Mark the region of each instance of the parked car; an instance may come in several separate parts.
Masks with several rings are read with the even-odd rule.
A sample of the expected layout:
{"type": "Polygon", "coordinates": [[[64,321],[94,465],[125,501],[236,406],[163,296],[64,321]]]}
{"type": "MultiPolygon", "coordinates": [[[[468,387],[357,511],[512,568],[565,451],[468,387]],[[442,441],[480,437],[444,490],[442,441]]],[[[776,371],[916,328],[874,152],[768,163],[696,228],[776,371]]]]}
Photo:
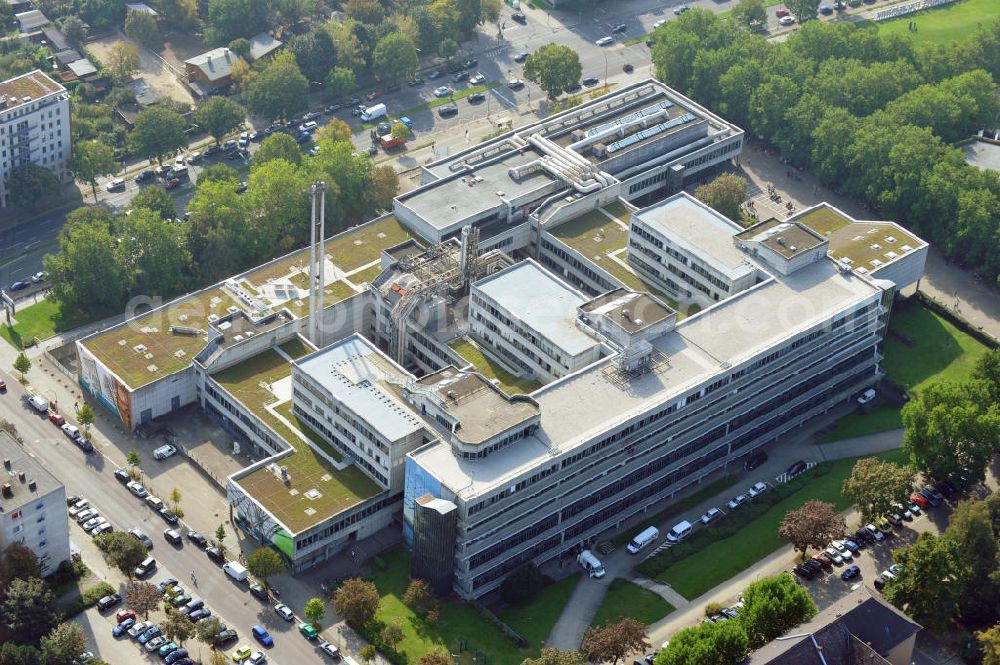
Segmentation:
{"type": "Polygon", "coordinates": [[[469,78],[469,84],[476,85],[484,83],[486,81],[486,77],[481,73],[477,73],[469,78]]]}
{"type": "Polygon", "coordinates": [[[581,83],[585,86],[591,87],[597,85],[599,81],[598,77],[593,76],[589,76],[582,79],[581,83]]]}
{"type": "Polygon", "coordinates": [[[80,430],[75,426],[68,424],[62,424],[61,429],[66,436],[72,440],[75,440],[81,436],[80,430]]]}
{"type": "Polygon", "coordinates": [[[269,598],[267,591],[263,585],[256,583],[251,583],[249,586],[249,590],[251,595],[260,600],[266,601],[270,599],[269,598]]]}
{"type": "Polygon", "coordinates": [[[196,623],[211,616],[211,611],[207,608],[203,607],[192,612],[188,616],[189,620],[196,623]]]}
{"type": "Polygon", "coordinates": [[[168,444],[156,448],[153,452],[153,457],[157,460],[163,460],[168,458],[175,454],[177,450],[175,446],[168,444]]]}
{"type": "Polygon", "coordinates": [[[238,663],[242,662],[246,660],[250,657],[251,653],[251,647],[244,645],[242,645],[233,652],[231,657],[233,661],[238,663]]]}
{"type": "Polygon", "coordinates": [[[513,13],[511,17],[513,21],[514,21],[523,25],[526,25],[527,21],[526,19],[526,15],[519,11],[513,13]]]}
{"type": "Polygon", "coordinates": [[[831,546],[825,549],[824,551],[830,558],[834,564],[839,565],[843,564],[844,560],[839,550],[831,545],[831,546]]]}
{"type": "Polygon", "coordinates": [[[734,510],[738,508],[742,505],[748,501],[747,497],[741,494],[735,497],[728,502],[727,505],[729,509],[734,510]]]}
{"type": "Polygon", "coordinates": [[[438,112],[440,117],[444,118],[453,116],[458,114],[458,107],[453,104],[450,104],[439,107],[438,112]]]}
{"type": "Polygon", "coordinates": [[[853,561],[853,553],[846,545],[844,541],[840,540],[836,540],[831,543],[831,547],[835,548],[845,562],[853,561]]]}
{"type": "Polygon", "coordinates": [[[253,637],[261,644],[266,647],[271,647],[274,643],[272,638],[266,629],[258,625],[253,625],[251,631],[253,637]]]}
{"type": "Polygon", "coordinates": [[[691,9],[690,5],[685,4],[675,8],[672,12],[676,15],[680,15],[687,11],[691,9]]]}
{"type": "Polygon", "coordinates": [[[172,525],[177,524],[179,520],[176,514],[167,507],[163,507],[157,512],[167,523],[172,525]]]}
{"type": "Polygon", "coordinates": [[[193,599],[188,593],[182,593],[169,600],[170,604],[176,608],[179,608],[185,605],[193,599]]]}
{"type": "Polygon", "coordinates": [[[470,77],[469,73],[465,71],[461,71],[454,74],[452,78],[453,82],[457,83],[468,80],[470,77]]]}
{"type": "Polygon", "coordinates": [[[126,184],[124,178],[119,177],[114,179],[107,183],[106,188],[107,192],[124,191],[126,188],[126,184]]]}
{"type": "Polygon", "coordinates": [[[168,190],[172,190],[178,188],[182,181],[178,178],[169,178],[165,183],[164,187],[168,190]]]}
{"type": "Polygon", "coordinates": [[[68,512],[69,516],[75,518],[81,512],[89,508],[90,505],[88,499],[82,498],[69,507],[68,512]]]}
{"type": "Polygon", "coordinates": [[[153,542],[151,538],[146,534],[142,531],[138,529],[132,529],[128,532],[142,542],[149,549],[153,549],[153,542]]]}
{"type": "Polygon", "coordinates": [[[439,86],[433,90],[433,95],[438,98],[446,97],[453,93],[452,89],[448,86],[439,86]]]}
{"type": "Polygon", "coordinates": [[[766,453],[762,450],[758,450],[749,454],[744,461],[744,468],[749,471],[757,468],[767,461],[768,457],[766,453]]]}
{"type": "Polygon", "coordinates": [[[318,636],[318,632],[312,625],[307,622],[301,622],[298,626],[299,631],[306,639],[311,640],[315,640],[318,636]]]}
{"type": "Polygon", "coordinates": [[[788,478],[791,478],[806,470],[807,468],[807,463],[802,460],[798,460],[789,466],[785,473],[788,478]]]}
{"type": "Polygon", "coordinates": [[[134,625],[133,627],[128,630],[129,638],[136,639],[154,624],[150,621],[144,621],[134,625]]]}
{"type": "Polygon", "coordinates": [[[824,568],[831,569],[834,563],[834,561],[832,557],[824,551],[820,551],[811,558],[816,561],[824,568]]]}
{"type": "Polygon", "coordinates": [[[765,483],[761,482],[757,482],[749,489],[747,493],[748,497],[752,499],[757,497],[761,495],[767,491],[768,487],[765,483]]]}
{"type": "Polygon", "coordinates": [[[633,65],[629,63],[625,63],[622,67],[623,71],[630,74],[633,73],[634,69],[633,65]]]}
{"type": "Polygon", "coordinates": [[[217,563],[224,563],[225,559],[223,552],[219,548],[215,547],[210,547],[206,549],[206,553],[209,558],[217,563]]]}
{"type": "Polygon", "coordinates": [[[610,36],[605,36],[596,40],[595,44],[599,46],[607,46],[613,43],[614,39],[610,36]]]}
{"type": "Polygon", "coordinates": [[[62,415],[55,412],[48,412],[48,418],[50,422],[59,427],[61,427],[66,423],[65,419],[62,415]]]}
{"type": "Polygon", "coordinates": [[[88,439],[82,436],[81,436],[76,439],[74,439],[74,443],[86,453],[93,452],[94,448],[92,442],[88,439]]]}
{"type": "Polygon", "coordinates": [[[128,473],[128,472],[123,469],[116,469],[113,474],[116,480],[123,484],[131,483],[131,478],[128,473]]]}
{"type": "Polygon", "coordinates": [[[126,619],[115,626],[112,631],[113,637],[119,637],[127,633],[127,632],[136,622],[135,617],[126,619]]]}
{"type": "Polygon", "coordinates": [[[187,538],[197,546],[203,549],[207,546],[207,539],[203,535],[198,532],[194,531],[187,532],[187,538]]]}
{"type": "Polygon", "coordinates": [[[121,623],[130,618],[134,619],[136,618],[136,614],[135,610],[131,609],[123,609],[116,612],[115,618],[118,623],[121,623]]]}
{"type": "Polygon", "coordinates": [[[326,641],[321,641],[318,646],[319,650],[327,656],[337,661],[341,660],[341,655],[337,647],[326,641]]]}
{"type": "Polygon", "coordinates": [[[486,100],[486,94],[481,92],[477,92],[469,95],[467,101],[471,104],[480,103],[486,100]]]}
{"type": "Polygon", "coordinates": [[[720,509],[712,507],[700,518],[701,523],[705,525],[709,524],[713,521],[721,517],[723,514],[720,509]]]}
{"type": "Polygon", "coordinates": [[[275,612],[284,619],[289,622],[294,621],[294,615],[288,606],[287,606],[282,603],[277,603],[274,607],[275,612]]]}
{"type": "Polygon", "coordinates": [[[526,52],[520,52],[515,54],[513,58],[515,62],[521,63],[525,62],[530,55],[530,53],[526,52]]]}
{"type": "Polygon", "coordinates": [[[135,176],[134,180],[138,183],[142,183],[150,181],[154,179],[155,175],[154,171],[150,169],[145,170],[141,171],[135,176]]]}
{"type": "Polygon", "coordinates": [[[238,635],[236,631],[232,629],[222,629],[215,637],[214,640],[215,645],[221,645],[233,639],[237,639],[238,635]]]}
{"type": "Polygon", "coordinates": [[[175,578],[166,578],[158,583],[157,586],[158,590],[161,594],[165,593],[168,588],[171,588],[178,584],[178,580],[175,578]]]}
{"type": "Polygon", "coordinates": [[[915,492],[909,499],[921,509],[926,510],[930,506],[930,502],[923,496],[915,492]]]}
{"type": "Polygon", "coordinates": [[[100,611],[105,611],[119,604],[122,600],[121,594],[113,593],[103,597],[98,601],[97,606],[100,611]]]}
{"type": "Polygon", "coordinates": [[[144,498],[149,495],[143,485],[135,481],[132,481],[127,484],[127,487],[132,494],[138,498],[144,498]]]}
{"type": "Polygon", "coordinates": [[[876,542],[882,542],[886,537],[884,533],[873,524],[869,523],[864,526],[865,530],[870,533],[876,542]]]}
{"type": "Polygon", "coordinates": [[[179,661],[183,659],[188,657],[189,653],[187,649],[182,647],[175,650],[171,653],[166,656],[165,661],[168,665],[173,665],[179,661]]]}
{"type": "Polygon", "coordinates": [[[157,649],[168,641],[166,637],[161,634],[158,634],[149,639],[144,645],[146,651],[151,653],[157,650],[157,649]]]}
{"type": "Polygon", "coordinates": [[[158,654],[161,658],[165,659],[172,653],[176,651],[180,647],[174,642],[170,641],[161,646],[158,650],[158,654]]]}
{"type": "Polygon", "coordinates": [[[525,84],[523,79],[516,78],[512,78],[507,82],[508,87],[512,90],[519,90],[523,88],[525,84]]]}
{"type": "Polygon", "coordinates": [[[163,533],[165,539],[172,544],[176,545],[180,545],[183,541],[181,536],[176,530],[167,528],[163,533]]]}
{"type": "Polygon", "coordinates": [[[424,84],[424,80],[421,76],[417,76],[408,81],[407,84],[410,87],[415,87],[424,84]]]}
{"type": "Polygon", "coordinates": [[[788,15],[781,17],[778,21],[780,25],[786,26],[794,24],[795,20],[793,16],[788,15]]]}
{"type": "Polygon", "coordinates": [[[841,580],[848,581],[860,575],[860,568],[856,565],[852,565],[844,570],[841,574],[841,580]]]}

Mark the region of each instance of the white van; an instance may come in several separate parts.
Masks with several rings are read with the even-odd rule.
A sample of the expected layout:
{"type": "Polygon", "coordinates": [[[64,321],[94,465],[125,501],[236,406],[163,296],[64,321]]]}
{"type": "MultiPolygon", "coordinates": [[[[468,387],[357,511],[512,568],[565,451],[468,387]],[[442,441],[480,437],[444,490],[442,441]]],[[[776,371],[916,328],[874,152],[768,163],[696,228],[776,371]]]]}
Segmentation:
{"type": "Polygon", "coordinates": [[[189,177],[188,167],[182,164],[174,166],[172,173],[172,177],[183,179],[184,178],[189,177]]]}
{"type": "Polygon", "coordinates": [[[248,575],[248,571],[241,563],[230,561],[223,565],[223,569],[228,576],[238,582],[243,582],[247,580],[248,575]]]}
{"type": "Polygon", "coordinates": [[[48,411],[49,403],[45,398],[39,395],[31,395],[27,400],[30,406],[40,413],[45,413],[48,411]]]}
{"type": "Polygon", "coordinates": [[[606,573],[603,565],[590,550],[584,550],[577,556],[577,561],[588,573],[591,578],[600,578],[604,577],[606,573]]]}
{"type": "Polygon", "coordinates": [[[671,528],[666,537],[667,540],[673,543],[677,543],[682,541],[692,533],[693,529],[692,525],[687,521],[682,521],[671,528]]]}
{"type": "Polygon", "coordinates": [[[636,554],[647,545],[655,541],[659,536],[659,532],[656,527],[650,526],[641,532],[630,541],[627,545],[628,552],[632,554],[636,554]]]}

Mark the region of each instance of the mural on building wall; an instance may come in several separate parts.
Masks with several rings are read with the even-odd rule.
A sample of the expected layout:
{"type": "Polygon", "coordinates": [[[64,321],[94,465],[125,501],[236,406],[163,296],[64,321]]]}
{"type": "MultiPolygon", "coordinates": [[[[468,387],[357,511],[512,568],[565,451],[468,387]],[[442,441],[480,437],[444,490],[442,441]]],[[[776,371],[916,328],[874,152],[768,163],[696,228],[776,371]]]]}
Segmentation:
{"type": "Polygon", "coordinates": [[[404,524],[403,531],[404,541],[407,547],[412,547],[413,539],[413,530],[414,508],[416,499],[428,493],[437,498],[443,498],[440,481],[430,474],[411,458],[407,456],[405,464],[405,483],[403,503],[404,524]]]}
{"type": "Polygon", "coordinates": [[[126,429],[131,429],[131,403],[130,396],[120,381],[95,360],[94,356],[78,343],[77,349],[81,365],[81,370],[79,378],[82,387],[96,397],[104,407],[120,417],[125,425],[126,429]],[[128,407],[128,419],[125,418],[120,408],[122,404],[128,407]],[[125,393],[125,399],[119,398],[119,385],[125,393]]]}
{"type": "Polygon", "coordinates": [[[239,488],[230,482],[228,486],[228,496],[230,504],[234,508],[236,524],[253,537],[263,546],[270,544],[285,556],[289,562],[293,559],[295,547],[292,535],[266,511],[256,502],[251,499],[239,488]]]}

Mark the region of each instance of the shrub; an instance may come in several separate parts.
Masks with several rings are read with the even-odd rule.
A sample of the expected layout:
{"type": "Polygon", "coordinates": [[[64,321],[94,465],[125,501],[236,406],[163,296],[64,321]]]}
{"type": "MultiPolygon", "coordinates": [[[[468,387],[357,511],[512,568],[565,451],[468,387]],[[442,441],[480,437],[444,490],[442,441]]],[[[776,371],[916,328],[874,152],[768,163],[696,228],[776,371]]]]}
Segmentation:
{"type": "Polygon", "coordinates": [[[115,588],[106,582],[101,582],[93,587],[84,591],[81,596],[67,603],[62,606],[63,620],[67,620],[96,605],[100,598],[115,592],[115,588]]]}

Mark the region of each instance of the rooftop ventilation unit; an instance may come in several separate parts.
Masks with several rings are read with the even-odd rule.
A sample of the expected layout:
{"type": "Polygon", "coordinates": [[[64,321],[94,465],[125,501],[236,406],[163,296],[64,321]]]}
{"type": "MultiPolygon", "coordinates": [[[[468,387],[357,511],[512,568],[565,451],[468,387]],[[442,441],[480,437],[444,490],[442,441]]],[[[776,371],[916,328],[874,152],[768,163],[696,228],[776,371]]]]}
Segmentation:
{"type": "Polygon", "coordinates": [[[7,470],[11,470],[11,463],[10,459],[5,458],[3,462],[4,466],[7,470]]]}
{"type": "Polygon", "coordinates": [[[26,473],[22,471],[18,471],[17,474],[18,478],[21,483],[24,483],[26,479],[26,473]]]}
{"type": "Polygon", "coordinates": [[[37,486],[35,481],[33,479],[29,481],[28,486],[29,491],[34,492],[37,490],[37,486]]]}
{"type": "Polygon", "coordinates": [[[194,336],[200,334],[201,330],[199,328],[187,326],[181,326],[171,325],[169,331],[174,334],[194,336]]]}
{"type": "Polygon", "coordinates": [[[5,482],[2,487],[2,493],[3,497],[8,498],[12,498],[14,494],[11,484],[9,482],[5,482]]]}

